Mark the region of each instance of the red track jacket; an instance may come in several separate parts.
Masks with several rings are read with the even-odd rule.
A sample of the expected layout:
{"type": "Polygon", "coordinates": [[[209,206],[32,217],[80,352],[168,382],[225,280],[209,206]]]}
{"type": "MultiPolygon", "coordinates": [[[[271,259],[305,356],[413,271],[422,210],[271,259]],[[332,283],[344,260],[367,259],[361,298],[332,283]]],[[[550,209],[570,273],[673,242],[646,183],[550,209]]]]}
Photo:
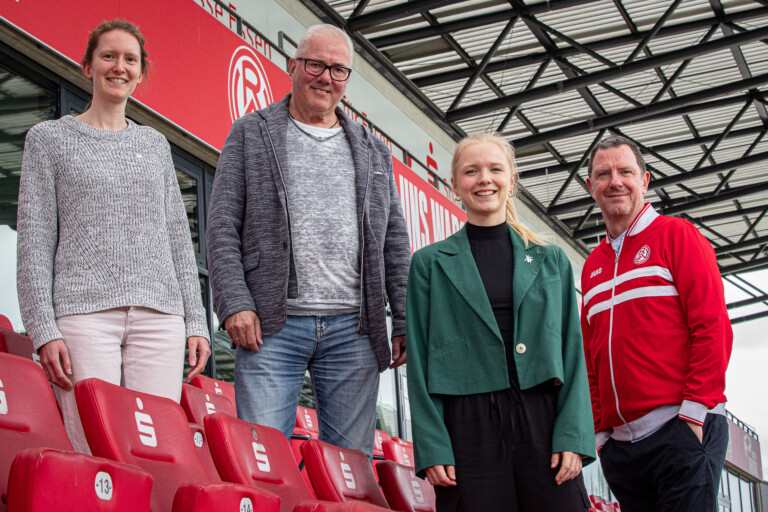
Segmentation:
{"type": "Polygon", "coordinates": [[[664,405],[679,405],[682,419],[702,425],[708,410],[725,401],[725,374],[732,347],[732,331],[726,308],[722,281],[711,244],[690,222],[679,218],[660,216],[648,202],[629,228],[618,257],[607,238],[589,255],[582,272],[583,304],[581,318],[596,433],[633,421],[664,405]]]}

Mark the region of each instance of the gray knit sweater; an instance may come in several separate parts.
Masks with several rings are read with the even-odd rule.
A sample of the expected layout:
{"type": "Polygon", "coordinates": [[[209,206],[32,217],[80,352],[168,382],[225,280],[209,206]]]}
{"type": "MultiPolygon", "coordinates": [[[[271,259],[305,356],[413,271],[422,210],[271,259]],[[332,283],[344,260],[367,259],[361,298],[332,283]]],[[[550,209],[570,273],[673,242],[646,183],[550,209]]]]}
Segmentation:
{"type": "Polygon", "coordinates": [[[125,130],[114,132],[94,128],[68,115],[58,120],[43,122],[30,129],[26,137],[19,194],[17,286],[22,319],[36,349],[48,342],[62,337],[55,320],[62,316],[95,312],[123,306],[140,306],[185,317],[186,335],[209,338],[188,224],[171,157],[169,144],[159,132],[130,122],[125,130]]]}

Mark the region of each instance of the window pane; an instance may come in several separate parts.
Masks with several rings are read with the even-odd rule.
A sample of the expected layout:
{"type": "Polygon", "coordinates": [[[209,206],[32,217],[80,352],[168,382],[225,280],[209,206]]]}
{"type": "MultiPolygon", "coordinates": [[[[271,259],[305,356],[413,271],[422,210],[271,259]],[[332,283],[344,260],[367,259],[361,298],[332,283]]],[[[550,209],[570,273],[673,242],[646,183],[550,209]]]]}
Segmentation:
{"type": "Polygon", "coordinates": [[[193,246],[195,253],[200,253],[200,232],[198,211],[198,186],[197,179],[176,168],[176,173],[190,228],[193,246]]]}
{"type": "Polygon", "coordinates": [[[742,504],[740,494],[740,489],[739,478],[734,474],[728,472],[728,479],[730,492],[731,506],[731,510],[734,512],[742,512],[742,504]]]}
{"type": "Polygon", "coordinates": [[[380,384],[376,408],[377,414],[376,428],[387,432],[392,436],[400,436],[397,415],[397,397],[395,384],[396,374],[396,370],[388,369],[380,375],[380,384]]]}
{"type": "Polygon", "coordinates": [[[24,142],[27,131],[36,123],[56,118],[57,100],[57,89],[47,88],[20,75],[4,62],[0,62],[0,265],[3,270],[0,274],[0,289],[5,290],[0,296],[0,312],[9,318],[16,331],[24,331],[21,320],[16,291],[16,222],[19,183],[24,142]]]}
{"type": "Polygon", "coordinates": [[[746,512],[751,512],[754,510],[752,502],[752,484],[747,481],[743,479],[740,479],[740,485],[742,504],[742,509],[746,512]]]}

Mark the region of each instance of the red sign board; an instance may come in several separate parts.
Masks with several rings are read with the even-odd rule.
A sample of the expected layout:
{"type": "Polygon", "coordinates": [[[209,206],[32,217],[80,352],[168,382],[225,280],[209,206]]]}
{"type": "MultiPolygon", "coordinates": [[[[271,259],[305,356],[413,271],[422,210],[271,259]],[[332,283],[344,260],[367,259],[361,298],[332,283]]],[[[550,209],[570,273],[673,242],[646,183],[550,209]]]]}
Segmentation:
{"type": "Polygon", "coordinates": [[[401,199],[411,241],[411,249],[415,251],[434,242],[444,239],[459,230],[466,221],[466,213],[421,178],[405,165],[393,158],[394,177],[401,199]]]}
{"type": "Polygon", "coordinates": [[[726,460],[759,480],[763,479],[762,469],[761,450],[759,441],[752,436],[730,419],[728,421],[730,438],[726,456],[726,460]]]}
{"type": "MultiPolygon", "coordinates": [[[[221,149],[234,120],[247,113],[279,100],[291,90],[289,75],[262,55],[272,53],[267,44],[249,30],[245,30],[242,38],[232,31],[234,20],[211,0],[79,0],[76,5],[58,0],[20,0],[0,3],[0,14],[7,20],[53,49],[77,62],[81,60],[89,32],[104,19],[122,17],[139,26],[146,39],[151,65],[148,78],[135,90],[135,99],[217,149],[221,149]]],[[[402,163],[393,158],[396,182],[402,201],[414,250],[444,238],[458,230],[466,219],[465,213],[402,163]]]]}
{"type": "Polygon", "coordinates": [[[200,0],[130,0],[81,0],[77,2],[21,0],[1,3],[0,12],[4,18],[47,45],[77,62],[81,61],[89,32],[104,19],[122,17],[138,25],[145,37],[151,63],[148,79],[138,86],[134,98],[217,149],[222,147],[233,121],[233,113],[241,115],[280,99],[290,90],[290,80],[285,72],[255,50],[255,37],[240,37],[216,19],[200,0]]]}

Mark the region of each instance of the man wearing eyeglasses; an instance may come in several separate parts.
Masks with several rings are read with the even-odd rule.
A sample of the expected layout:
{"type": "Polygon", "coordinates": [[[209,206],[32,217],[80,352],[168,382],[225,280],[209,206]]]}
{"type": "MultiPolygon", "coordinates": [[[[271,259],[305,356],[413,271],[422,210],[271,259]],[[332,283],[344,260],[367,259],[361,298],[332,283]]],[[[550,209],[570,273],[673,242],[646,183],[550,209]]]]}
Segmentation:
{"type": "Polygon", "coordinates": [[[334,445],[361,450],[371,457],[375,430],[379,372],[405,363],[405,290],[410,257],[409,241],[400,201],[395,187],[389,149],[367,129],[349,119],[339,106],[351,74],[352,42],[344,32],[330,24],[310,27],[299,42],[295,57],[288,62],[293,91],[276,104],[241,117],[234,124],[219,159],[210,206],[206,236],[208,260],[216,312],[236,347],[235,382],[238,416],[248,421],[277,428],[289,438],[293,429],[297,404],[306,371],[310,372],[318,413],[321,439],[334,445]],[[387,302],[392,312],[391,351],[387,325],[387,302]]]}

